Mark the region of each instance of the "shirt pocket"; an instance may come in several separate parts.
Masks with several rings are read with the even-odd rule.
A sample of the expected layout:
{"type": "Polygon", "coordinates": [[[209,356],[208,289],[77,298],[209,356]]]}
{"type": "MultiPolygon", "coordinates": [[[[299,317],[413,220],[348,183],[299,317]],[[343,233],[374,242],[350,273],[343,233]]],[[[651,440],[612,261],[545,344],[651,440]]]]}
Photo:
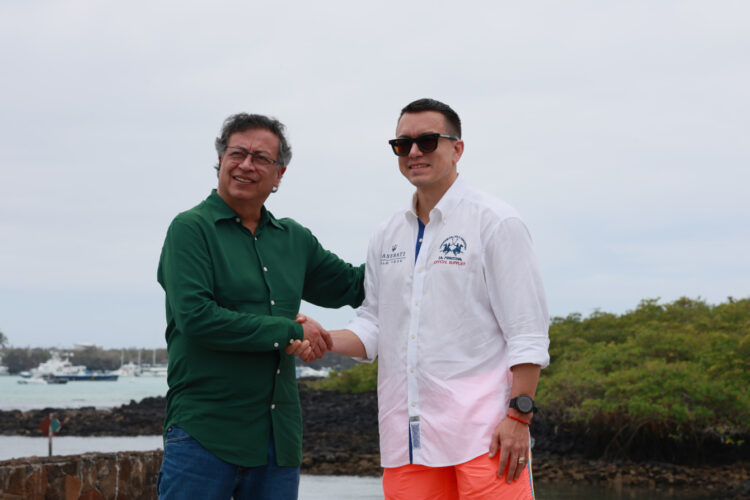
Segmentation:
{"type": "Polygon", "coordinates": [[[440,319],[441,327],[446,331],[461,330],[466,321],[467,317],[473,315],[486,292],[483,288],[481,254],[478,250],[470,246],[458,255],[445,251],[447,244],[432,253],[427,264],[427,275],[425,279],[422,302],[425,313],[440,319]]]}

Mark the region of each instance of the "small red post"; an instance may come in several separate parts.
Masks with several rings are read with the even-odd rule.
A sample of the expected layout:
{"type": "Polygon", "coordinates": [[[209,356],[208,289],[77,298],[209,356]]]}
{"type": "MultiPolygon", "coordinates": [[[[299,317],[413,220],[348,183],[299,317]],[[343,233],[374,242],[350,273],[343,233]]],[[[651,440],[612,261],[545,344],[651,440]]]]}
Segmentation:
{"type": "Polygon", "coordinates": [[[53,428],[52,423],[53,415],[51,412],[49,415],[50,424],[48,426],[48,456],[52,457],[52,446],[53,428]]]}

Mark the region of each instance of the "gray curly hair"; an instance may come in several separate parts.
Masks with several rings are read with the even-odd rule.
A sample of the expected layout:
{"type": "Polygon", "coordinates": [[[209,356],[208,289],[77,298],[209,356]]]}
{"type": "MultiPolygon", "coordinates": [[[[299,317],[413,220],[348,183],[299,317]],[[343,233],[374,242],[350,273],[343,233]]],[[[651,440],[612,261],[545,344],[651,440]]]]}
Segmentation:
{"type": "MultiPolygon", "coordinates": [[[[223,157],[225,151],[228,145],[229,138],[235,133],[251,129],[265,129],[275,134],[279,139],[278,163],[280,163],[279,167],[288,165],[292,157],[292,152],[291,147],[285,135],[285,126],[277,119],[263,115],[255,114],[239,113],[230,116],[225,120],[222,127],[220,136],[215,139],[215,147],[219,156],[223,157]]],[[[215,166],[217,173],[221,165],[218,162],[215,166]]]]}

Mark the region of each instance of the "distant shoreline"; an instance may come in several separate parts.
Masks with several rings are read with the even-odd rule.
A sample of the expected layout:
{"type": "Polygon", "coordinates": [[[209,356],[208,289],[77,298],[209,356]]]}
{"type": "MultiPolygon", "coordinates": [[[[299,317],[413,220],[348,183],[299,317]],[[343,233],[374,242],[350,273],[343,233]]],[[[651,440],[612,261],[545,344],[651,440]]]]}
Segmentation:
{"type": "MultiPolygon", "coordinates": [[[[309,389],[300,383],[300,396],[303,413],[304,430],[302,471],[307,474],[324,475],[379,476],[383,473],[380,466],[377,424],[377,399],[375,393],[347,394],[309,389]]],[[[549,452],[555,446],[544,446],[547,437],[537,434],[537,445],[533,463],[535,480],[541,482],[606,484],[613,488],[624,487],[640,487],[662,490],[686,488],[720,494],[722,498],[741,498],[750,494],[750,462],[740,461],[731,464],[691,466],[652,462],[589,460],[579,454],[549,452]]],[[[73,409],[44,409],[25,411],[0,411],[0,434],[11,435],[42,436],[37,426],[47,413],[53,410],[64,425],[59,435],[76,436],[129,436],[161,434],[165,401],[164,397],[154,397],[107,410],[96,409],[92,407],[73,409]]]]}

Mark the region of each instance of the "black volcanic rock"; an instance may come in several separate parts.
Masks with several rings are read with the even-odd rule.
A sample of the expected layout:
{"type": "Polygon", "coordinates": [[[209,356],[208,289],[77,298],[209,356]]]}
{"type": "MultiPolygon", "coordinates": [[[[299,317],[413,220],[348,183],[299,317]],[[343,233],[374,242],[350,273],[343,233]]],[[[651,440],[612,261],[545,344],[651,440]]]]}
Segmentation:
{"type": "Polygon", "coordinates": [[[93,407],[85,407],[74,409],[64,409],[48,408],[23,412],[17,410],[7,411],[0,411],[0,434],[11,435],[44,436],[38,426],[49,413],[54,413],[63,425],[58,436],[129,436],[161,434],[165,411],[165,399],[161,397],[146,398],[139,402],[132,401],[128,404],[112,409],[97,409],[93,407]]]}
{"type": "Polygon", "coordinates": [[[300,396],[303,419],[303,471],[320,474],[381,475],[379,452],[377,410],[377,395],[373,392],[358,394],[348,394],[308,389],[300,385],[300,396]]]}

